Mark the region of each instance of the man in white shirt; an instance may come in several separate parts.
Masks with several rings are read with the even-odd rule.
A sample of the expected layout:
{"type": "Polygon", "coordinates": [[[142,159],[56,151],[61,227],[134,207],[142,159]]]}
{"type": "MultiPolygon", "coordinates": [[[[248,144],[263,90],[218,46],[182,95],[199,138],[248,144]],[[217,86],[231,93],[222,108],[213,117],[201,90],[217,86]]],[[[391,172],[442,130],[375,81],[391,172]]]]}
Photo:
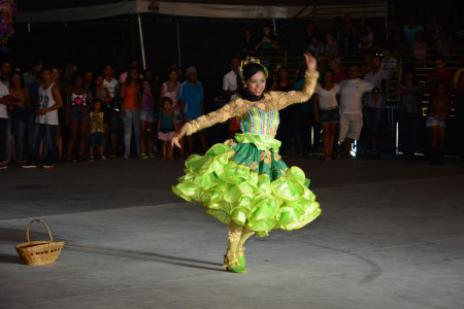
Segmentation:
{"type": "Polygon", "coordinates": [[[42,70],[42,82],[39,88],[39,97],[38,108],[36,113],[33,152],[32,150],[33,160],[32,164],[26,164],[21,167],[26,168],[34,168],[39,161],[40,157],[40,146],[43,141],[44,147],[47,147],[47,155],[44,163],[41,167],[46,168],[54,168],[53,164],[56,159],[56,133],[59,123],[58,114],[58,110],[62,107],[63,103],[60,91],[57,85],[53,82],[52,71],[49,67],[42,70]]]}
{"type": "Polygon", "coordinates": [[[350,67],[349,78],[340,84],[340,126],[339,143],[344,145],[345,155],[349,156],[353,141],[358,140],[363,126],[362,99],[364,93],[372,91],[375,85],[359,78],[359,68],[356,64],[350,67]]]}
{"type": "Polygon", "coordinates": [[[6,151],[8,120],[8,115],[7,106],[13,102],[14,98],[10,95],[8,87],[0,80],[0,170],[7,168],[6,157],[6,151]]]}
{"type": "Polygon", "coordinates": [[[239,69],[240,65],[240,61],[239,59],[234,57],[231,61],[231,70],[227,73],[224,75],[223,80],[222,88],[224,92],[224,95],[227,100],[230,100],[234,98],[233,96],[236,94],[237,90],[237,76],[239,69]]]}
{"type": "MultiPolygon", "coordinates": [[[[224,93],[224,96],[227,101],[230,101],[236,98],[238,89],[237,81],[238,73],[240,66],[240,59],[235,57],[231,59],[231,71],[224,75],[223,80],[223,84],[222,88],[224,93]]],[[[229,120],[229,135],[232,136],[240,130],[239,124],[237,118],[233,118],[229,120]]]]}

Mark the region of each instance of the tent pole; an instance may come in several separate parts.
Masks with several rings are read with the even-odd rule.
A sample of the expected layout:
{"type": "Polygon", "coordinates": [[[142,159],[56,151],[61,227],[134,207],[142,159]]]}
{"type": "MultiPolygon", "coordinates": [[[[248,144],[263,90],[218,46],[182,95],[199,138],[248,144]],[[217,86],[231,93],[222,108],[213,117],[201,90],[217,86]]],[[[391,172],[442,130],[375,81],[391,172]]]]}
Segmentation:
{"type": "Polygon", "coordinates": [[[141,52],[142,58],[142,62],[143,70],[146,70],[147,66],[146,63],[146,59],[145,48],[143,30],[142,23],[142,19],[140,14],[137,14],[138,26],[139,35],[141,52]]]}
{"type": "Polygon", "coordinates": [[[178,66],[181,67],[182,65],[181,47],[180,40],[180,27],[179,22],[177,19],[176,25],[176,29],[177,43],[178,61],[178,66]]]}

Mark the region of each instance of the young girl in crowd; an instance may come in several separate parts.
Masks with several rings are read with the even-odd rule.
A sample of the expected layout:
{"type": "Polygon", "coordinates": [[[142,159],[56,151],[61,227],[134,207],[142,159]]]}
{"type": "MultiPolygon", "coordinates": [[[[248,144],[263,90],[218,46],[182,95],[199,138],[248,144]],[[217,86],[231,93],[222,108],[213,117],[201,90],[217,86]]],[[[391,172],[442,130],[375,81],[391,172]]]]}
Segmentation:
{"type": "Polygon", "coordinates": [[[112,99],[108,90],[104,84],[104,79],[103,75],[98,75],[95,80],[95,90],[94,97],[101,102],[101,109],[104,115],[104,141],[109,140],[109,134],[111,114],[111,105],[112,99]]]}
{"type": "Polygon", "coordinates": [[[80,75],[75,75],[73,80],[66,106],[66,122],[70,127],[67,154],[67,160],[70,161],[73,159],[73,153],[75,144],[78,143],[78,159],[79,161],[83,160],[86,146],[89,122],[89,108],[91,101],[91,96],[84,87],[83,80],[80,75]]]}
{"type": "Polygon", "coordinates": [[[431,154],[432,164],[438,164],[441,162],[443,155],[443,149],[445,141],[445,137],[446,121],[448,117],[449,105],[449,100],[448,96],[446,92],[446,87],[445,82],[439,81],[436,86],[436,94],[432,99],[430,103],[430,108],[429,115],[427,119],[426,126],[430,129],[431,145],[431,154]]]}
{"type": "Polygon", "coordinates": [[[90,114],[90,160],[93,161],[95,153],[94,151],[96,147],[98,151],[98,154],[102,160],[106,160],[106,157],[104,155],[104,140],[105,142],[104,133],[104,113],[102,110],[102,102],[97,99],[94,104],[94,110],[90,114]]]}
{"type": "Polygon", "coordinates": [[[121,89],[122,107],[122,116],[124,127],[124,158],[126,159],[130,158],[132,134],[134,136],[136,155],[138,159],[140,156],[140,118],[139,114],[140,108],[140,93],[141,87],[139,79],[139,74],[137,69],[133,68],[129,70],[129,71],[126,79],[121,89]]]}
{"type": "Polygon", "coordinates": [[[9,114],[11,123],[12,133],[14,137],[14,143],[15,147],[13,148],[16,162],[21,164],[24,163],[25,147],[26,130],[28,114],[27,110],[29,103],[29,94],[28,90],[25,86],[24,81],[20,72],[14,72],[11,77],[9,91],[12,96],[16,98],[9,107],[10,109],[9,114]]]}
{"type": "MultiPolygon", "coordinates": [[[[184,120],[183,113],[183,108],[178,101],[178,98],[180,90],[181,83],[180,82],[180,75],[177,67],[171,67],[168,72],[168,80],[163,83],[161,89],[161,98],[167,97],[170,98],[173,103],[173,105],[175,116],[174,120],[175,122],[175,127],[176,131],[179,131],[181,127],[184,120]]],[[[182,156],[184,154],[183,149],[178,150],[182,156]]],[[[181,141],[182,146],[184,141],[181,141]]]]}
{"type": "Polygon", "coordinates": [[[162,147],[162,151],[163,159],[168,160],[172,159],[173,151],[171,144],[171,140],[175,134],[175,114],[172,100],[168,97],[164,97],[161,101],[161,108],[159,120],[158,125],[158,137],[163,143],[162,147]]]}
{"type": "Polygon", "coordinates": [[[334,82],[334,76],[331,70],[326,71],[320,84],[317,86],[314,104],[316,121],[322,123],[323,135],[323,142],[324,156],[325,160],[331,160],[333,156],[333,150],[335,142],[337,124],[339,120],[339,111],[338,100],[340,89],[339,85],[334,82]]]}
{"type": "Polygon", "coordinates": [[[154,158],[153,149],[153,142],[152,135],[154,120],[154,103],[152,91],[149,81],[144,80],[142,84],[142,99],[140,116],[141,134],[141,158],[144,159],[150,158],[154,158]]]}

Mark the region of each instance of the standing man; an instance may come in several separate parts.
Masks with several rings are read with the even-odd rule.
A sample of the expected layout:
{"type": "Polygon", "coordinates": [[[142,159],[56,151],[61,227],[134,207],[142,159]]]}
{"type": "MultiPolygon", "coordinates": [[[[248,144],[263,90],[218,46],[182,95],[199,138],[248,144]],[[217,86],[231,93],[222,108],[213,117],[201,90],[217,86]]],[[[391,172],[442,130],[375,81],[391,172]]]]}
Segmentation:
{"type": "MultiPolygon", "coordinates": [[[[227,102],[235,99],[237,96],[237,82],[238,74],[240,66],[240,58],[234,57],[231,61],[231,70],[224,75],[222,87],[224,96],[227,102]]],[[[232,138],[234,134],[240,132],[240,126],[239,122],[237,118],[231,118],[229,121],[229,136],[232,138]]]]}
{"type": "MultiPolygon", "coordinates": [[[[198,75],[196,67],[190,67],[185,70],[186,81],[181,84],[179,95],[179,99],[184,107],[184,112],[187,119],[185,120],[189,121],[201,116],[203,107],[204,93],[202,83],[198,79],[198,75]]],[[[198,134],[202,148],[202,152],[206,152],[207,148],[204,134],[200,131],[198,134]]],[[[189,152],[193,154],[193,136],[188,136],[188,140],[189,152]]]]}
{"type": "Polygon", "coordinates": [[[56,157],[56,131],[59,125],[58,114],[58,109],[62,107],[63,103],[60,91],[58,87],[53,81],[52,69],[44,68],[42,72],[42,81],[38,92],[39,96],[38,107],[36,112],[34,138],[33,153],[33,162],[34,163],[22,166],[25,168],[35,168],[40,159],[40,145],[43,140],[44,149],[46,149],[46,156],[45,161],[42,165],[43,168],[53,168],[56,157]]]}
{"type": "Polygon", "coordinates": [[[354,141],[359,139],[363,125],[362,102],[362,97],[364,93],[372,91],[375,85],[359,78],[359,67],[356,65],[352,65],[349,72],[349,78],[340,84],[340,127],[339,142],[342,146],[346,157],[349,157],[351,148],[354,141]]]}
{"type": "Polygon", "coordinates": [[[0,169],[7,169],[7,150],[8,128],[8,106],[14,102],[14,98],[10,95],[8,87],[0,80],[0,169]]]}

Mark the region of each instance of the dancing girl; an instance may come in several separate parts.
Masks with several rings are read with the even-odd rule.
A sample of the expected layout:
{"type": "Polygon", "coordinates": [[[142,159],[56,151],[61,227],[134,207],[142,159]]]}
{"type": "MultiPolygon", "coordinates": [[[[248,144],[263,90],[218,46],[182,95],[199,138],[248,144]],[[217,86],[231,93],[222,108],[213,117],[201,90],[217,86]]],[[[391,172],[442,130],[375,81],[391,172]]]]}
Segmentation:
{"type": "Polygon", "coordinates": [[[245,242],[254,235],[261,237],[267,236],[272,229],[294,230],[301,228],[317,218],[321,212],[315,196],[309,189],[309,181],[302,170],[296,166],[288,167],[279,154],[281,142],[275,139],[279,122],[279,111],[292,104],[306,102],[314,93],[318,80],[317,61],[310,53],[304,55],[306,63],[305,84],[301,91],[282,92],[278,91],[265,91],[268,70],[255,59],[249,58],[242,62],[239,74],[242,84],[241,96],[217,110],[185,123],[171,141],[173,146],[181,147],[180,142],[185,135],[189,136],[201,130],[236,117],[240,120],[241,133],[237,133],[233,139],[213,145],[204,155],[192,155],[185,161],[185,174],[172,189],[175,194],[188,201],[198,202],[204,205],[208,214],[212,215],[228,227],[228,244],[224,259],[224,266],[227,271],[238,273],[246,272],[245,242]]]}

